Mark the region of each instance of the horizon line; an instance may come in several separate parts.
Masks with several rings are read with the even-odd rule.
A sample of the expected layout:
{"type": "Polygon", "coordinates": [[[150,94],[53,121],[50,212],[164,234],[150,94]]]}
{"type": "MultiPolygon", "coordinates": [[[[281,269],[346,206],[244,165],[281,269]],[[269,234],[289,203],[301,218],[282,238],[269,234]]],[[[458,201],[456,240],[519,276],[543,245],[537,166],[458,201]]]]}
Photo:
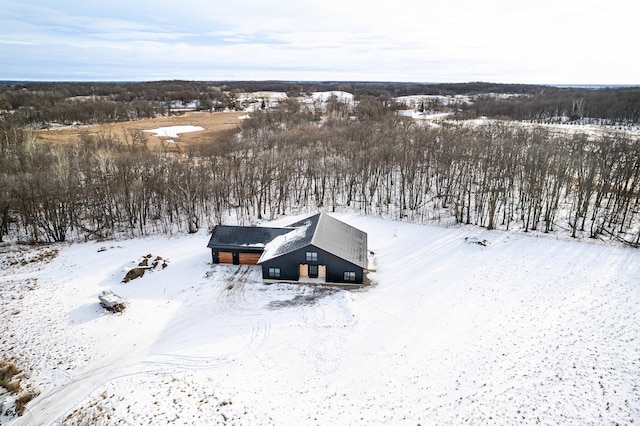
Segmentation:
{"type": "Polygon", "coordinates": [[[565,88],[627,88],[640,87],[640,83],[633,84],[579,83],[505,83],[493,81],[471,80],[463,82],[408,81],[362,80],[322,80],[258,79],[188,79],[176,78],[174,79],[142,80],[132,79],[113,80],[89,79],[85,80],[71,79],[53,79],[49,80],[45,79],[24,80],[18,79],[0,79],[0,84],[57,83],[82,84],[92,83],[101,84],[137,84],[142,83],[181,82],[226,83],[259,83],[320,84],[361,84],[365,85],[388,84],[409,85],[413,84],[422,85],[458,85],[481,84],[492,84],[506,86],[535,86],[565,88]]]}

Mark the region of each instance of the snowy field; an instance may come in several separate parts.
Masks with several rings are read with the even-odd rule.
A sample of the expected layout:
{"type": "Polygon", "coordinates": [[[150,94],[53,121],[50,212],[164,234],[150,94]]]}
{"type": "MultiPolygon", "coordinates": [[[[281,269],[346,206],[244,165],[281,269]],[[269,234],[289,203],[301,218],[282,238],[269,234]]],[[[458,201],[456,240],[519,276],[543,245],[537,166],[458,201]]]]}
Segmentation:
{"type": "Polygon", "coordinates": [[[334,97],[340,102],[348,104],[355,104],[355,99],[354,95],[348,92],[340,91],[326,91],[322,92],[311,92],[311,98],[315,101],[327,102],[332,97],[334,97]]]}
{"type": "MultiPolygon", "coordinates": [[[[0,416],[0,423],[18,425],[65,424],[238,424],[242,425],[355,424],[628,424],[640,422],[640,250],[600,243],[559,240],[552,236],[497,232],[468,227],[439,228],[350,215],[336,217],[369,233],[373,285],[354,291],[287,285],[263,285],[256,267],[211,265],[207,234],[60,245],[57,257],[44,247],[21,252],[5,244],[0,265],[1,328],[0,355],[12,359],[30,374],[30,380],[41,392],[17,421],[0,416]],[[166,265],[124,285],[122,277],[146,255],[161,256],[166,265]],[[123,314],[110,314],[99,307],[97,296],[103,290],[112,290],[129,303],[123,314]]],[[[297,217],[271,223],[276,226],[294,221],[297,217]]]]}
{"type": "Polygon", "coordinates": [[[199,126],[187,125],[181,126],[173,126],[156,128],[156,129],[145,130],[143,131],[153,133],[157,136],[162,137],[170,137],[177,138],[180,133],[186,133],[200,131],[204,130],[204,128],[199,126]]]}

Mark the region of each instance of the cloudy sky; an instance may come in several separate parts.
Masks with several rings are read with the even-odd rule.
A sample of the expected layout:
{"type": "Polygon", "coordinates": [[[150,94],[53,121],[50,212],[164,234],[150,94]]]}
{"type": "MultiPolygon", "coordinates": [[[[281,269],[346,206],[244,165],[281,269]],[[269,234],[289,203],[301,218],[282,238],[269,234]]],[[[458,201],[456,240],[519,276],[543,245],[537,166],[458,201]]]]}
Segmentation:
{"type": "Polygon", "coordinates": [[[330,80],[452,82],[483,81],[511,83],[572,84],[640,84],[640,63],[638,23],[640,3],[632,0],[543,0],[531,1],[509,0],[369,0],[225,0],[107,0],[0,0],[0,80],[88,80],[129,81],[171,79],[217,80],[330,80]]]}

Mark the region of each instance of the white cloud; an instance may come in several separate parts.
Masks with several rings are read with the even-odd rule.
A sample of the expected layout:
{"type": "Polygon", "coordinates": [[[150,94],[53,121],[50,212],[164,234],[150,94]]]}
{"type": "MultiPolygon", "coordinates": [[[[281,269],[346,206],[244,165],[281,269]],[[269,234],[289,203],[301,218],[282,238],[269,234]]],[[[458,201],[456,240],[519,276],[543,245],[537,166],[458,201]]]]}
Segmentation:
{"type": "Polygon", "coordinates": [[[348,1],[327,0],[210,2],[197,0],[128,2],[117,0],[99,4],[68,0],[52,3],[42,0],[23,2],[0,0],[0,57],[10,59],[0,72],[0,79],[73,79],[80,74],[88,79],[130,79],[179,78],[210,79],[316,79],[450,81],[489,80],[503,82],[639,84],[640,60],[633,50],[635,19],[638,6],[617,0],[599,4],[592,1],[541,0],[534,4],[500,0],[481,2],[467,0],[433,1],[348,1]],[[34,66],[50,71],[34,73],[34,66]]]}

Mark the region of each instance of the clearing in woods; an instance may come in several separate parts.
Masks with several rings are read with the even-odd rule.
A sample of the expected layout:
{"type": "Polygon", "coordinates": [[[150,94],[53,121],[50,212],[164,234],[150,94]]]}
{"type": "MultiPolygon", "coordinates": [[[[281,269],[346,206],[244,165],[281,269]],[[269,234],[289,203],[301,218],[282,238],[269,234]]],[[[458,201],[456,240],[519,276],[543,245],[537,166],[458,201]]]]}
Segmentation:
{"type": "Polygon", "coordinates": [[[121,140],[131,137],[126,134],[132,130],[149,130],[164,127],[193,125],[205,128],[201,131],[182,133],[177,138],[161,137],[149,132],[144,132],[150,148],[162,146],[163,140],[172,139],[178,142],[182,146],[193,145],[210,142],[222,133],[238,127],[241,122],[240,116],[246,115],[246,112],[219,112],[215,113],[195,112],[190,112],[179,115],[141,120],[81,126],[67,126],[37,131],[37,139],[44,142],[59,143],[80,143],[80,134],[85,133],[93,135],[111,135],[121,140]]]}

